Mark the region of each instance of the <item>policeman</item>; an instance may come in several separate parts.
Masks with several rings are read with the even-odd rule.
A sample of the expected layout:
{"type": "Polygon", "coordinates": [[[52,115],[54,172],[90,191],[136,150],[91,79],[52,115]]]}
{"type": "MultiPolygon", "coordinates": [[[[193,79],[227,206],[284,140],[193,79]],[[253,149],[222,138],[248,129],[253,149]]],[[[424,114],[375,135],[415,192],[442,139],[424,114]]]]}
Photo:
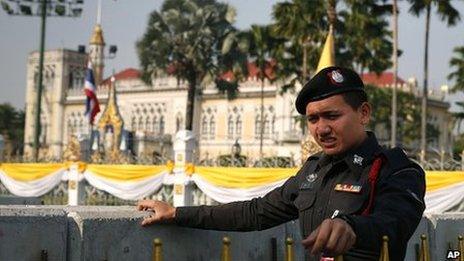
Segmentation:
{"type": "Polygon", "coordinates": [[[356,260],[378,260],[383,234],[389,237],[389,251],[391,260],[404,260],[407,243],[415,230],[421,218],[425,207],[424,202],[425,186],[424,171],[409,159],[401,149],[383,149],[378,143],[374,133],[365,130],[371,115],[371,106],[368,102],[363,83],[359,76],[352,70],[340,67],[329,67],[320,71],[303,87],[296,100],[296,109],[301,114],[306,115],[308,129],[322,149],[320,153],[310,156],[296,175],[288,179],[285,184],[262,197],[242,202],[235,202],[218,206],[174,207],[159,201],[143,200],[138,203],[138,210],[150,210],[155,213],[141,222],[144,226],[163,221],[174,221],[177,225],[197,228],[236,231],[263,230],[299,218],[303,238],[302,243],[308,251],[308,259],[313,260],[320,260],[321,256],[336,256],[342,254],[345,261],[356,260]]]}

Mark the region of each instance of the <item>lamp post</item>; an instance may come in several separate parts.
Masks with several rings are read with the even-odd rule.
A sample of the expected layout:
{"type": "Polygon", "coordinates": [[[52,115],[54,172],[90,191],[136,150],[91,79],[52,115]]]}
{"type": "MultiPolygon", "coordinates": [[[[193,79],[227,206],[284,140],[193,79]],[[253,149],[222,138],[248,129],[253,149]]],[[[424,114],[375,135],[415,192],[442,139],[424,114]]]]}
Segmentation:
{"type": "Polygon", "coordinates": [[[81,15],[82,11],[83,0],[2,0],[0,3],[5,12],[10,15],[35,16],[40,16],[41,20],[40,35],[40,40],[39,69],[38,74],[36,104],[35,113],[34,136],[34,154],[33,152],[34,161],[38,161],[40,127],[41,98],[42,94],[43,84],[44,49],[45,43],[46,16],[69,17],[77,17],[81,15]]]}

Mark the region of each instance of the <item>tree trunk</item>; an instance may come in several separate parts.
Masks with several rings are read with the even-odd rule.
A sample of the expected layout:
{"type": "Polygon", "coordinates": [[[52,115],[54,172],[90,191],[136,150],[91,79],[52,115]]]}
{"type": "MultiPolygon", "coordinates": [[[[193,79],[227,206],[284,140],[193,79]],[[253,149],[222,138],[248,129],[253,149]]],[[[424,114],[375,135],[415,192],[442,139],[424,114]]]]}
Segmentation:
{"type": "Polygon", "coordinates": [[[190,78],[189,76],[188,85],[188,93],[186,109],[186,119],[185,126],[186,130],[188,130],[193,131],[192,124],[193,126],[194,106],[195,101],[196,81],[196,77],[193,72],[190,78]]]}
{"type": "Polygon", "coordinates": [[[391,123],[391,146],[392,148],[396,146],[397,135],[397,85],[398,63],[398,19],[397,0],[393,0],[393,81],[392,100],[391,123]]]}
{"type": "Polygon", "coordinates": [[[424,161],[425,159],[427,146],[426,148],[426,140],[427,108],[428,86],[428,48],[429,42],[430,20],[431,4],[429,3],[426,10],[426,20],[425,39],[424,62],[424,72],[423,87],[422,104],[421,127],[421,142],[420,146],[421,150],[421,160],[424,161]]]}
{"type": "MultiPolygon", "coordinates": [[[[260,120],[261,129],[260,132],[260,159],[263,159],[263,143],[264,125],[264,92],[265,78],[262,78],[261,81],[261,97],[260,120]]],[[[264,68],[261,73],[265,74],[264,73],[264,68]]]]}

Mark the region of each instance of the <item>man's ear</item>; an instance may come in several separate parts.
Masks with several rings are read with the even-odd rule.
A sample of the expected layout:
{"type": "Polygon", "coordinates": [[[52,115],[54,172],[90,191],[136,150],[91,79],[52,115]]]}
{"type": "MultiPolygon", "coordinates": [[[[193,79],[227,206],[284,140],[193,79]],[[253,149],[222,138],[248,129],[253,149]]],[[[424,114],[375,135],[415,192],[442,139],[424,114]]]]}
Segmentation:
{"type": "Polygon", "coordinates": [[[366,126],[367,125],[369,124],[372,108],[370,104],[368,102],[364,102],[358,109],[358,111],[360,114],[360,119],[362,124],[366,126]]]}

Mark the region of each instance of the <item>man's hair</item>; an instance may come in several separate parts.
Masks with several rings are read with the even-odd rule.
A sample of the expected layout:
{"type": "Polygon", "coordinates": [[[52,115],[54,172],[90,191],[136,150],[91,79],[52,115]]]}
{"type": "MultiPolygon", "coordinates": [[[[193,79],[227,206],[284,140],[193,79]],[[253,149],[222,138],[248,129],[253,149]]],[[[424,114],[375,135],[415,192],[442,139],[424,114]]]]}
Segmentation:
{"type": "Polygon", "coordinates": [[[350,92],[342,93],[342,96],[345,102],[351,107],[355,110],[359,108],[364,102],[368,102],[367,94],[363,91],[352,91],[350,92]]]}

